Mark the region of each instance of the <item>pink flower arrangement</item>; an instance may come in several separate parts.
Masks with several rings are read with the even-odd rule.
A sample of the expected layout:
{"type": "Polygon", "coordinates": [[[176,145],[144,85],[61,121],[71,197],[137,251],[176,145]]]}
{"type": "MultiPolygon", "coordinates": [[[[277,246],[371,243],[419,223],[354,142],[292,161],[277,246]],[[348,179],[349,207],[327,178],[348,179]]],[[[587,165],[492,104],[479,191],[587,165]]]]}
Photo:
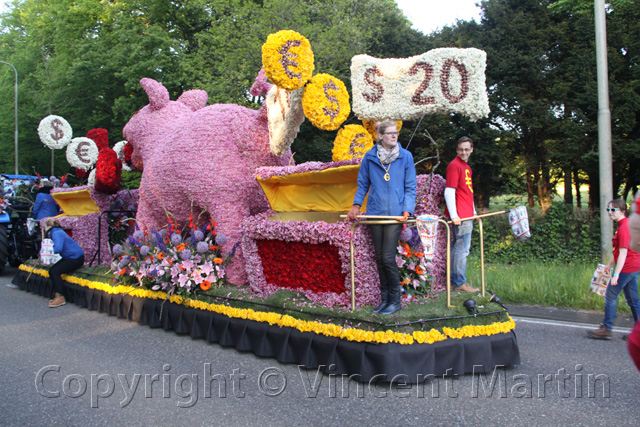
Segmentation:
{"type": "Polygon", "coordinates": [[[225,266],[231,258],[223,259],[219,249],[218,240],[224,240],[224,236],[216,236],[214,221],[200,228],[192,222],[189,228],[181,231],[169,216],[168,223],[160,230],[137,230],[121,244],[115,245],[113,249],[114,255],[111,267],[113,272],[125,278],[130,277],[137,286],[151,290],[167,292],[167,297],[174,294],[186,297],[192,297],[200,291],[205,291],[224,284],[225,266]]]}
{"type": "MultiPolygon", "coordinates": [[[[292,159],[290,149],[280,156],[273,155],[270,151],[266,108],[254,110],[232,104],[207,105],[207,93],[200,90],[185,91],[176,101],[170,101],[167,89],[152,79],[142,79],[141,83],[148,95],[150,103],[133,116],[124,128],[124,135],[133,149],[132,158],[133,166],[142,171],[138,217],[142,227],[158,230],[165,222],[165,209],[174,214],[181,225],[186,224],[191,205],[209,213],[219,221],[219,228],[229,239],[220,249],[227,256],[241,239],[240,225],[243,219],[250,215],[266,211],[270,206],[255,177],[256,168],[267,165],[278,166],[289,164],[292,159]]],[[[237,247],[236,255],[226,271],[231,283],[241,285],[247,282],[241,247],[237,247]]],[[[257,78],[251,93],[258,97],[271,87],[263,72],[257,78]]]]}

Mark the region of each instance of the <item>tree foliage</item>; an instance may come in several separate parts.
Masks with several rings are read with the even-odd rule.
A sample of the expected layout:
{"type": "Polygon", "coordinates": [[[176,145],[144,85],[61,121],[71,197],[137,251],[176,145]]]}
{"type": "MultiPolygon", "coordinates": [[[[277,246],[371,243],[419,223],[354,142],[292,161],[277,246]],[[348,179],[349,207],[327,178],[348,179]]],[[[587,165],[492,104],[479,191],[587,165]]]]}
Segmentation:
{"type": "MultiPolygon", "coordinates": [[[[410,57],[438,47],[476,47],[487,51],[487,82],[491,111],[490,117],[474,123],[459,115],[434,115],[403,123],[401,141],[409,142],[416,160],[429,159],[418,164],[418,171],[443,173],[447,163],[455,157],[455,140],[466,134],[475,140],[475,152],[471,158],[477,206],[488,207],[492,196],[506,192],[528,193],[530,206],[536,203],[546,207],[559,180],[565,180],[566,203],[572,203],[570,188],[589,183],[591,206],[598,206],[597,95],[593,2],[585,0],[483,0],[481,22],[462,22],[427,36],[413,29],[393,0],[125,0],[14,0],[9,11],[0,17],[0,59],[15,65],[19,74],[20,172],[49,174],[50,151],[41,144],[35,130],[42,117],[53,113],[67,118],[78,137],[95,127],[108,128],[112,145],[122,138],[122,129],[130,117],[148,101],[138,82],[146,76],[163,82],[173,99],[187,89],[206,89],[210,103],[230,102],[255,107],[263,100],[251,98],[248,91],[261,65],[261,47],[269,34],[284,28],[301,32],[312,42],[317,72],[333,74],[350,86],[350,60],[353,55],[365,53],[378,57],[410,57]]],[[[638,62],[640,55],[640,9],[633,0],[617,0],[608,4],[607,14],[615,189],[626,195],[640,184],[640,81],[638,62]]],[[[335,132],[323,132],[306,123],[292,147],[297,162],[329,159],[335,132]]],[[[0,103],[0,171],[10,171],[13,167],[13,101],[0,103]]],[[[13,71],[0,63],[0,99],[13,100],[13,71]]],[[[62,149],[55,153],[56,175],[69,169],[62,149]]],[[[358,122],[353,115],[347,122],[358,122]]]]}

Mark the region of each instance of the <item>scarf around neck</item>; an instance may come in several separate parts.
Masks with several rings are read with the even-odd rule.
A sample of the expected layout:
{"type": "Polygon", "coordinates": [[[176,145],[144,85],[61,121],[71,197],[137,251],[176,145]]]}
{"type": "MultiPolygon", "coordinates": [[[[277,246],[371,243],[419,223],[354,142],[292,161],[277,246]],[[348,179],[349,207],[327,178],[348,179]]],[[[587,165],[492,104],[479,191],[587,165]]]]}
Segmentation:
{"type": "Polygon", "coordinates": [[[397,159],[399,155],[399,151],[400,147],[397,143],[393,148],[388,150],[383,146],[381,142],[378,144],[377,155],[380,161],[383,165],[387,165],[391,163],[397,159]]]}

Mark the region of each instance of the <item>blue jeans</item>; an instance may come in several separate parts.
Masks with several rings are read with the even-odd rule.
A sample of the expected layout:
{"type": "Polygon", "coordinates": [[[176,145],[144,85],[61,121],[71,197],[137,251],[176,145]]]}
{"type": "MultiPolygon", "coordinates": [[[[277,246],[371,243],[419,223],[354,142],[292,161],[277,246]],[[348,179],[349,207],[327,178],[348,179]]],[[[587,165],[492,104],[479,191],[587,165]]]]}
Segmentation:
{"type": "Polygon", "coordinates": [[[467,256],[469,255],[471,240],[471,236],[473,228],[473,220],[463,221],[459,226],[454,225],[452,232],[451,265],[451,285],[454,287],[459,287],[467,282],[466,275],[467,256]]]}
{"type": "Polygon", "coordinates": [[[617,298],[621,291],[624,291],[624,295],[627,302],[631,309],[635,323],[637,322],[640,307],[640,303],[638,293],[638,278],[640,271],[632,273],[620,273],[617,286],[612,286],[610,282],[605,295],[605,308],[603,325],[607,330],[612,330],[614,321],[616,316],[617,304],[617,298]]]}

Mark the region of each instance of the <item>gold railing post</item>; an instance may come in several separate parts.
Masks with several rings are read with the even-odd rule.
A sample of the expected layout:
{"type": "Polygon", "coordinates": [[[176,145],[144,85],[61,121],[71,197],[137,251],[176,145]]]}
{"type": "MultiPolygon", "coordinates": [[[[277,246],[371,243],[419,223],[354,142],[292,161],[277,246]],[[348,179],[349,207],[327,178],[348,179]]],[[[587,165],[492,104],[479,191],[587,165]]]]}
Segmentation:
{"type": "Polygon", "coordinates": [[[479,226],[480,241],[481,263],[481,287],[482,295],[484,298],[486,289],[485,282],[485,272],[484,255],[484,251],[483,228],[483,223],[481,218],[478,218],[479,226]]]}

